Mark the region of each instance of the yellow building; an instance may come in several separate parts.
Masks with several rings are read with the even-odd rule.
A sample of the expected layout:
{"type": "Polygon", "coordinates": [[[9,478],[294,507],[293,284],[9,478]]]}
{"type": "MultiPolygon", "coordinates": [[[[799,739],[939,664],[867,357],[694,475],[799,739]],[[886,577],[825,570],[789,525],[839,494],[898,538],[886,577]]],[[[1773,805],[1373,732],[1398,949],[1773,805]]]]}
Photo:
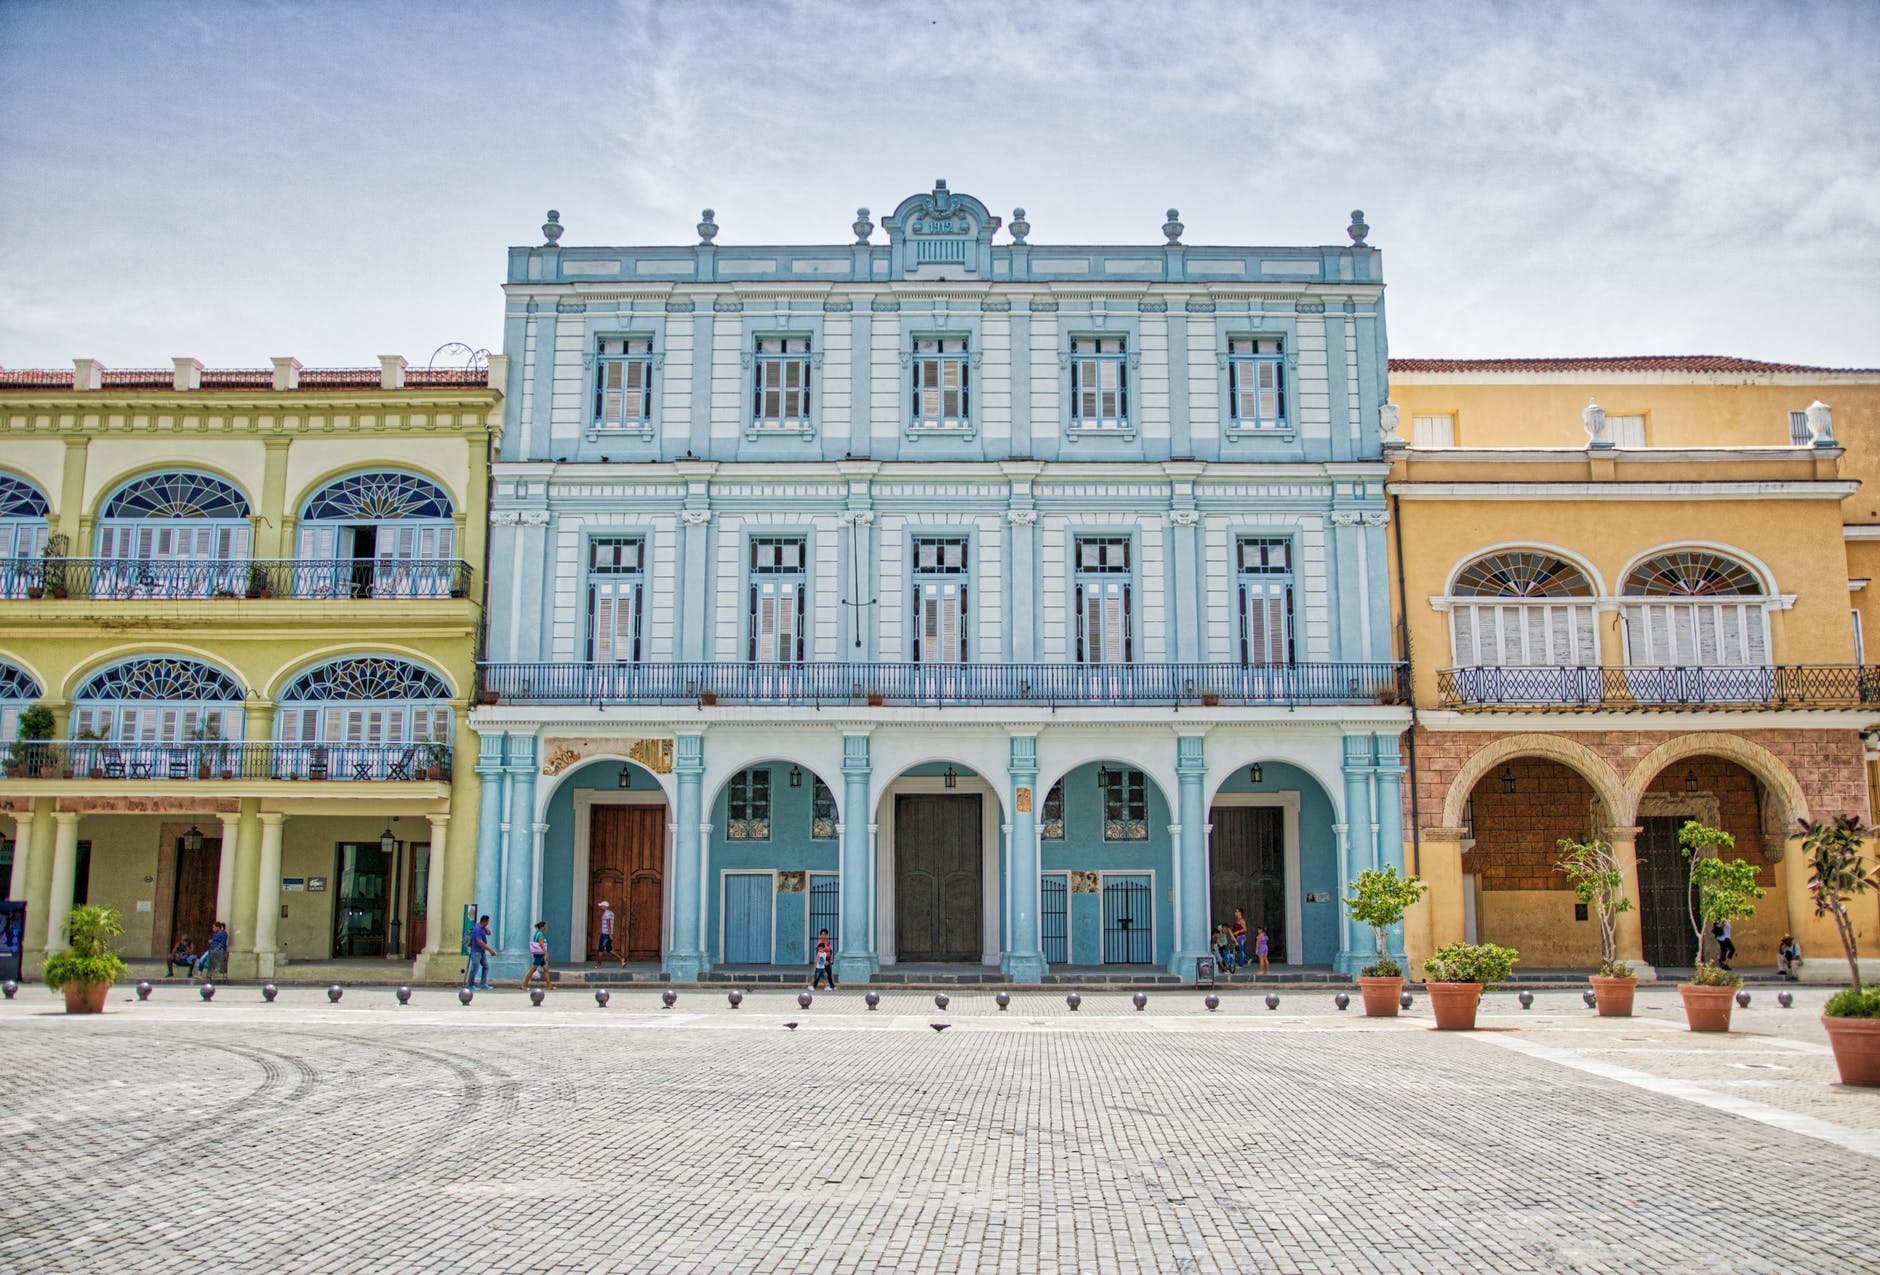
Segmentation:
{"type": "Polygon", "coordinates": [[[26,900],[25,968],[62,945],[60,922],[73,900],[109,904],[124,914],[126,955],[165,957],[184,935],[200,951],[216,920],[228,924],[230,974],[272,976],[290,960],[382,959],[421,975],[457,975],[462,909],[472,896],[478,783],[466,720],[481,618],[489,447],[500,432],[502,368],[418,372],[390,355],[375,370],[305,370],[289,357],[262,371],[219,371],[179,358],[170,372],[111,372],[84,358],[70,371],[0,371],[0,735],[9,743],[0,801],[17,829],[0,870],[9,898],[26,900]],[[28,737],[49,709],[49,739],[28,737]]]}
{"type": "MultiPolygon", "coordinates": [[[[1620,957],[1640,966],[1690,966],[1696,950],[1676,829],[1689,817],[1726,829],[1769,893],[1752,918],[1733,927],[1739,967],[1770,967],[1785,932],[1802,941],[1806,976],[1828,982],[1847,974],[1832,924],[1815,919],[1794,833],[1796,820],[1872,815],[1869,733],[1880,725],[1880,678],[1867,665],[1862,633],[1880,535],[1880,375],[1711,358],[1631,359],[1391,360],[1391,399],[1397,410],[1391,495],[1402,566],[1394,603],[1413,664],[1416,725],[1408,742],[1407,856],[1433,888],[1406,927],[1412,957],[1465,937],[1519,948],[1525,968],[1590,967],[1600,960],[1598,923],[1579,914],[1556,864],[1558,839],[1602,835],[1614,845],[1638,908],[1619,922],[1620,957]]],[[[1859,903],[1864,942],[1880,931],[1872,896],[1859,903]]]]}

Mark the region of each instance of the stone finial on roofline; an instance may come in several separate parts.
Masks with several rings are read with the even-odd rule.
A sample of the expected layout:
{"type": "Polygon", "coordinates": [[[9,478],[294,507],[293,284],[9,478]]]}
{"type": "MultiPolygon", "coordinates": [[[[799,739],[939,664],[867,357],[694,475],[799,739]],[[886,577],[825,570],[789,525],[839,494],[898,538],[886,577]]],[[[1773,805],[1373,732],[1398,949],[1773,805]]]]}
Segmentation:
{"type": "Polygon", "coordinates": [[[710,208],[704,208],[701,213],[701,220],[697,223],[696,230],[700,237],[700,246],[710,246],[720,229],[715,221],[715,211],[710,208]]]}
{"type": "Polygon", "coordinates": [[[1371,228],[1365,223],[1363,210],[1353,210],[1350,215],[1351,221],[1346,231],[1355,246],[1368,246],[1366,239],[1371,228]]]}
{"type": "Polygon", "coordinates": [[[276,356],[271,359],[273,367],[273,383],[272,388],[276,391],[296,390],[299,385],[299,375],[303,366],[298,359],[291,356],[276,356]]]}
{"type": "Polygon", "coordinates": [[[81,391],[95,391],[101,388],[101,375],[105,367],[100,360],[93,358],[74,358],[74,378],[73,389],[81,391]]]}
{"type": "Polygon", "coordinates": [[[559,211],[550,208],[546,215],[546,220],[541,229],[545,240],[543,247],[556,247],[565,229],[559,220],[559,211]]]}
{"type": "Polygon", "coordinates": [[[1026,210],[1021,207],[1015,207],[1008,227],[1014,244],[1025,244],[1029,233],[1032,227],[1026,219],[1026,210]]]}
{"type": "Polygon", "coordinates": [[[1185,227],[1181,221],[1179,211],[1174,208],[1169,208],[1166,213],[1166,220],[1162,227],[1168,246],[1176,246],[1180,244],[1185,227]]]}
{"type": "Polygon", "coordinates": [[[867,244],[875,227],[873,222],[870,218],[870,210],[866,207],[858,207],[856,211],[856,219],[852,224],[851,228],[856,237],[855,241],[857,245],[867,244]]]}
{"type": "Polygon", "coordinates": [[[1831,407],[1820,400],[1815,400],[1806,410],[1806,420],[1814,446],[1820,448],[1830,448],[1838,446],[1833,434],[1832,415],[1831,407]]]}
{"type": "Polygon", "coordinates": [[[1589,398],[1589,404],[1582,410],[1583,425],[1589,437],[1589,448],[1610,448],[1614,445],[1607,435],[1607,422],[1605,410],[1593,399],[1589,398]]]}
{"type": "Polygon", "coordinates": [[[173,361],[174,370],[173,379],[173,388],[177,391],[200,390],[204,363],[192,357],[175,357],[173,361]]]}

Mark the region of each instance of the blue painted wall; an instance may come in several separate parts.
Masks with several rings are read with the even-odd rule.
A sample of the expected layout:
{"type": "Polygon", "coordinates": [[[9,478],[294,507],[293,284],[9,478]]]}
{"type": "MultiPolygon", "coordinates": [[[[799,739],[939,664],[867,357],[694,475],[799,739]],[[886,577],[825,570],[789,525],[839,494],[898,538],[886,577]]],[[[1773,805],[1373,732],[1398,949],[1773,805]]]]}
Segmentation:
{"type": "MultiPolygon", "coordinates": [[[[1104,841],[1103,836],[1103,799],[1097,783],[1098,767],[1127,768],[1120,760],[1081,766],[1064,777],[1065,805],[1065,839],[1042,841],[1040,871],[1148,872],[1153,874],[1154,908],[1154,961],[1166,964],[1173,949],[1173,858],[1167,829],[1173,821],[1167,799],[1150,780],[1147,790],[1147,841],[1104,841]]],[[[1102,963],[1101,893],[1077,893],[1074,883],[1069,898],[1070,960],[1073,965],[1102,963]]]]}
{"type": "MultiPolygon", "coordinates": [[[[790,762],[769,762],[752,768],[771,770],[771,837],[766,841],[730,840],[725,837],[729,789],[718,792],[711,807],[712,834],[708,861],[707,950],[714,964],[721,960],[723,928],[722,877],[727,870],[746,869],[835,873],[839,869],[838,841],[812,839],[812,800],[816,775],[804,767],[801,788],[789,787],[790,762]]],[[[803,892],[778,891],[775,897],[773,960],[776,964],[808,964],[804,933],[807,920],[807,881],[803,892]]],[[[840,792],[841,776],[836,775],[831,791],[840,792]]]]}

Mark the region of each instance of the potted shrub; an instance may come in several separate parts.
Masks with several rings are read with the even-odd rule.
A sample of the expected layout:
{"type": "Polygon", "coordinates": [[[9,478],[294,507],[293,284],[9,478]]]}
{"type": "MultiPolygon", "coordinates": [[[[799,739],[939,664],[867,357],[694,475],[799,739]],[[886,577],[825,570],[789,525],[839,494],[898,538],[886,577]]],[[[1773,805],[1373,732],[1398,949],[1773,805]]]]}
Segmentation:
{"type": "Polygon", "coordinates": [[[1481,993],[1506,979],[1519,958],[1516,950],[1487,943],[1476,944],[1460,943],[1441,947],[1424,962],[1426,985],[1438,1030],[1474,1030],[1481,993]]]}
{"type": "Polygon", "coordinates": [[[16,737],[9,748],[9,761],[23,774],[29,775],[36,766],[40,778],[53,778],[60,760],[48,743],[53,738],[54,720],[50,709],[41,702],[35,702],[22,712],[17,722],[16,737]]]}
{"type": "Polygon", "coordinates": [[[67,559],[69,539],[64,533],[51,533],[42,550],[43,571],[42,576],[44,590],[56,599],[67,598],[67,559]]]}
{"type": "Polygon", "coordinates": [[[446,766],[448,758],[448,749],[444,744],[434,741],[423,744],[422,749],[426,778],[435,781],[440,781],[446,778],[446,766]]]}
{"type": "Polygon", "coordinates": [[[1561,838],[1557,843],[1563,855],[1555,866],[1565,875],[1577,901],[1588,907],[1599,922],[1602,958],[1598,973],[1591,977],[1599,1016],[1631,1016],[1637,980],[1630,966],[1616,957],[1616,917],[1633,909],[1633,902],[1623,892],[1623,873],[1607,842],[1594,837],[1582,843],[1561,838]]]}
{"type": "Polygon", "coordinates": [[[112,947],[110,940],[124,932],[121,918],[116,909],[97,905],[77,905],[69,913],[65,924],[69,947],[48,958],[43,966],[43,977],[49,987],[63,990],[68,1013],[101,1013],[111,985],[124,975],[126,967],[112,947]]]}
{"type": "Polygon", "coordinates": [[[1359,981],[1366,1016],[1396,1016],[1399,1011],[1404,971],[1387,953],[1386,940],[1388,928],[1401,922],[1407,909],[1421,899],[1427,888],[1417,876],[1399,877],[1394,865],[1381,871],[1367,869],[1349,886],[1355,893],[1343,901],[1352,918],[1371,927],[1375,937],[1378,960],[1361,971],[1359,981]]]}
{"type": "Polygon", "coordinates": [[[1846,907],[1848,899],[1880,886],[1880,873],[1862,855],[1862,845],[1877,831],[1855,816],[1844,816],[1832,821],[1812,824],[1803,820],[1798,825],[1811,874],[1808,887],[1815,904],[1816,916],[1832,917],[1849,963],[1851,986],[1836,993],[1825,1005],[1823,1021],[1843,1084],[1880,1087],[1880,987],[1863,988],[1859,970],[1856,929],[1846,907]]]}
{"type": "Polygon", "coordinates": [[[196,760],[196,774],[199,779],[210,779],[219,767],[227,778],[229,747],[222,739],[220,721],[212,716],[200,722],[189,734],[189,739],[199,745],[196,760]]]}
{"type": "MultiPolygon", "coordinates": [[[[102,757],[96,747],[83,750],[88,762],[87,770],[89,779],[103,779],[105,775],[102,757]]],[[[75,740],[85,743],[101,743],[107,738],[104,734],[90,729],[84,729],[76,733],[75,740]]]]}
{"type": "Polygon", "coordinates": [[[272,594],[270,579],[267,570],[258,564],[252,564],[249,569],[246,591],[246,598],[251,599],[270,598],[272,594]]]}
{"type": "Polygon", "coordinates": [[[1694,972],[1690,982],[1678,985],[1691,1031],[1729,1031],[1735,991],[1743,984],[1740,977],[1704,960],[1704,939],[1713,927],[1753,916],[1755,902],[1767,893],[1754,883],[1759,869],[1739,858],[1725,862],[1720,852],[1735,847],[1730,833],[1690,820],[1679,829],[1679,849],[1689,862],[1690,899],[1689,910],[1695,941],[1694,972]]]}

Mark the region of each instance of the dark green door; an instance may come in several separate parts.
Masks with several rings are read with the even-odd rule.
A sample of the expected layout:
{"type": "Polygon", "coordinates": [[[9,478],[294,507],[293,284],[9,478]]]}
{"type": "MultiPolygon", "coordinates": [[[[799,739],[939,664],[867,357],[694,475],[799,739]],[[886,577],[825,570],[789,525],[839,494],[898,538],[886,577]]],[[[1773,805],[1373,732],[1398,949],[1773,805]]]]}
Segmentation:
{"type": "Polygon", "coordinates": [[[895,830],[897,958],[904,962],[979,962],[981,954],[981,807],[978,795],[954,796],[918,794],[896,798],[895,830]]]}
{"type": "Polygon", "coordinates": [[[1264,925],[1269,935],[1269,959],[1276,964],[1287,962],[1284,876],[1283,813],[1279,807],[1220,807],[1213,808],[1210,934],[1215,923],[1231,926],[1237,907],[1246,913],[1248,929],[1248,953],[1253,956],[1257,930],[1264,925]]]}
{"type": "Polygon", "coordinates": [[[1687,816],[1652,816],[1640,818],[1637,846],[1643,960],[1656,967],[1692,965],[1696,942],[1689,915],[1689,879],[1686,861],[1678,849],[1677,834],[1687,816]]]}

